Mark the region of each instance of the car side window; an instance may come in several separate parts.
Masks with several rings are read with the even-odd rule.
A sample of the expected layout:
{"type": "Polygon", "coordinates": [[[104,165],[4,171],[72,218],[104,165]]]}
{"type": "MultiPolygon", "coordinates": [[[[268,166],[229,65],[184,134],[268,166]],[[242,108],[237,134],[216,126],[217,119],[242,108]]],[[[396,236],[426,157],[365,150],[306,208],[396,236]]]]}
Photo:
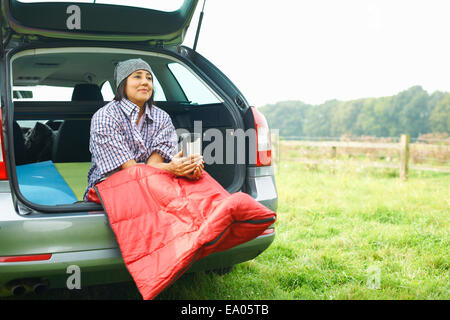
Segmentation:
{"type": "Polygon", "coordinates": [[[109,81],[105,81],[101,87],[101,91],[104,101],[111,101],[114,99],[114,95],[115,96],[110,83],[109,81]]]}
{"type": "Polygon", "coordinates": [[[200,104],[198,105],[218,103],[222,102],[213,92],[210,88],[209,88],[198,78],[189,70],[184,66],[178,63],[169,63],[168,67],[178,82],[184,93],[187,99],[193,104],[200,104]]]}

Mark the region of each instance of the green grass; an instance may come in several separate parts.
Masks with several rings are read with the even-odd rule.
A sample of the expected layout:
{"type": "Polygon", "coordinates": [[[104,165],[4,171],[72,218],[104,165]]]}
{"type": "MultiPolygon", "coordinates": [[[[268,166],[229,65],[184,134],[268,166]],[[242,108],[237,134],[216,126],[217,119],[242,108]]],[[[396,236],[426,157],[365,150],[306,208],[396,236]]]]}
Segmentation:
{"type": "Polygon", "coordinates": [[[326,166],[310,169],[297,163],[282,163],[276,178],[279,196],[278,219],[276,226],[277,237],[270,248],[254,260],[236,266],[232,272],[224,276],[209,274],[186,275],[160,295],[161,299],[363,299],[449,299],[449,269],[450,261],[449,252],[450,174],[411,172],[408,181],[400,181],[395,170],[346,168],[338,171],[326,166]]]}
{"type": "MultiPolygon", "coordinates": [[[[235,266],[231,273],[221,276],[211,273],[186,274],[174,284],[159,295],[157,299],[417,299],[450,299],[449,264],[450,174],[411,171],[408,181],[401,181],[394,169],[360,169],[356,167],[348,167],[337,170],[326,166],[309,167],[293,163],[281,163],[276,179],[279,196],[278,217],[276,224],[276,239],[270,247],[254,260],[235,266]]],[[[118,284],[105,289],[86,288],[84,293],[63,291],[52,294],[60,298],[121,298],[130,299],[141,298],[134,284],[118,284]]]]}

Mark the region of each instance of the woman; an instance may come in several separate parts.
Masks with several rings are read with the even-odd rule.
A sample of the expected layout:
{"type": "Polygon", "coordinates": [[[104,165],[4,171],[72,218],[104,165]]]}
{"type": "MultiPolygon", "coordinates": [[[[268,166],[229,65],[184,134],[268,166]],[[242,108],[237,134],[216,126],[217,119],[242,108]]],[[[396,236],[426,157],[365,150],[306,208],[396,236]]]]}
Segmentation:
{"type": "Polygon", "coordinates": [[[154,91],[152,70],[148,64],[141,59],[130,59],[117,64],[114,74],[117,90],[114,100],[107,104],[96,112],[91,121],[90,151],[92,155],[91,168],[88,174],[88,185],[83,199],[87,202],[87,194],[89,189],[115,172],[142,163],[171,172],[176,175],[192,179],[200,179],[204,166],[203,158],[199,155],[193,155],[189,157],[182,157],[182,150],[174,156],[177,145],[177,135],[169,115],[153,104],[154,91]]]}

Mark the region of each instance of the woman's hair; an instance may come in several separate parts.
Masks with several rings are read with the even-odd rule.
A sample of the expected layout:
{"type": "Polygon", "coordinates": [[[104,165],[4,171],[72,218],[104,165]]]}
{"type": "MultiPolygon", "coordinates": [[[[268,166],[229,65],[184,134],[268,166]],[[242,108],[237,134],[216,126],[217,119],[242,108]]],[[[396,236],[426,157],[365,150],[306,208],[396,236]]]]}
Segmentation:
{"type": "MultiPolygon", "coordinates": [[[[126,88],[127,78],[126,78],[123,80],[122,81],[117,88],[116,93],[113,100],[120,101],[124,98],[128,99],[127,95],[126,94],[126,88]]],[[[146,102],[149,108],[151,108],[154,103],[154,96],[155,92],[153,88],[152,90],[152,94],[151,96],[146,102]]]]}

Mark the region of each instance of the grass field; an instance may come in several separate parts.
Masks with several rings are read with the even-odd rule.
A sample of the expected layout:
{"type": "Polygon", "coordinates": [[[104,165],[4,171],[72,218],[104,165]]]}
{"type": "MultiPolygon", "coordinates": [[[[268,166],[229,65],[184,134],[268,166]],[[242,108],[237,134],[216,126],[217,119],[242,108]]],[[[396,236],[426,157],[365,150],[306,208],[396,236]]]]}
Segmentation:
{"type": "MultiPolygon", "coordinates": [[[[156,299],[450,299],[449,267],[450,263],[449,223],[450,213],[450,174],[411,171],[408,181],[400,181],[397,170],[391,169],[362,169],[347,167],[338,171],[326,166],[309,167],[293,162],[281,162],[276,178],[279,196],[278,217],[276,224],[277,236],[271,247],[254,260],[235,266],[231,273],[222,276],[202,273],[186,274],[173,285],[160,294],[156,299]]],[[[39,298],[126,299],[141,299],[133,283],[87,288],[77,292],[66,290],[48,292],[39,298]]]]}
{"type": "Polygon", "coordinates": [[[450,174],[411,172],[409,180],[403,183],[397,176],[397,170],[375,169],[355,170],[351,167],[337,171],[325,166],[310,168],[294,163],[281,163],[276,179],[279,195],[278,220],[276,226],[277,238],[269,249],[252,261],[236,266],[232,273],[224,276],[210,275],[187,275],[162,294],[160,298],[201,299],[450,299],[449,269],[450,261],[449,225],[450,211],[450,174]]]}

